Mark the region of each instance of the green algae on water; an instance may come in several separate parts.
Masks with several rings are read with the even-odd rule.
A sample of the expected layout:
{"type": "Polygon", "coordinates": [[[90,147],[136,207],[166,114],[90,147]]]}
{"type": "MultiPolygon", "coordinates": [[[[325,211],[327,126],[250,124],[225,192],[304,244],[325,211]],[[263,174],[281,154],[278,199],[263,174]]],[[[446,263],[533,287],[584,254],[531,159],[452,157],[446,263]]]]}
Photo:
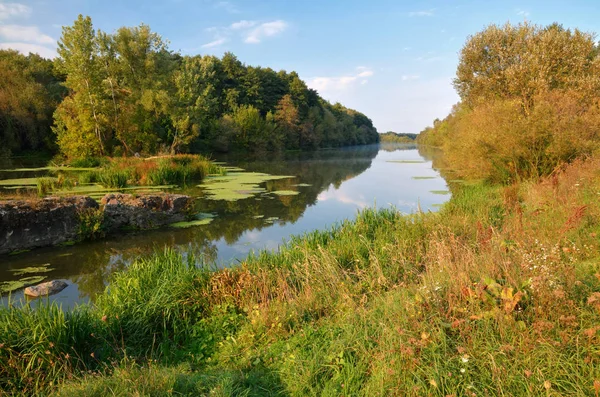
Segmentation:
{"type": "Polygon", "coordinates": [[[210,224],[213,220],[213,218],[203,218],[205,219],[201,219],[190,221],[185,221],[173,223],[169,225],[170,227],[177,228],[189,228],[189,227],[205,225],[210,224]]]}
{"type": "MultiPolygon", "coordinates": [[[[0,180],[0,186],[13,187],[22,187],[37,186],[37,182],[38,178],[19,178],[17,179],[10,179],[0,180]]],[[[56,178],[52,178],[55,179],[56,181],[56,178]]]]}
{"type": "Polygon", "coordinates": [[[0,283],[0,294],[10,293],[17,290],[31,285],[36,284],[42,281],[47,277],[43,276],[29,276],[31,277],[26,277],[19,280],[7,281],[0,283]]]}
{"type": "Polygon", "coordinates": [[[187,221],[178,222],[170,224],[169,226],[175,228],[189,228],[189,227],[205,225],[210,224],[216,216],[216,215],[209,213],[198,213],[193,220],[187,221]]]}
{"type": "Polygon", "coordinates": [[[298,191],[286,190],[280,190],[276,191],[273,191],[269,193],[275,194],[279,196],[285,196],[298,195],[299,193],[298,191]]]}
{"type": "Polygon", "coordinates": [[[10,270],[15,276],[19,276],[27,274],[44,273],[51,271],[55,269],[48,267],[51,265],[49,264],[50,263],[39,266],[22,268],[20,269],[14,269],[10,270]]]}
{"type": "Polygon", "coordinates": [[[436,179],[436,177],[434,176],[413,176],[412,179],[415,180],[425,180],[436,179]]]}
{"type": "Polygon", "coordinates": [[[431,190],[430,193],[437,195],[446,195],[450,194],[450,191],[446,190],[431,190]]]}
{"type": "Polygon", "coordinates": [[[207,178],[204,183],[198,186],[204,189],[208,199],[213,200],[235,201],[252,197],[259,193],[263,193],[267,191],[259,185],[265,182],[283,179],[294,178],[294,176],[281,176],[255,172],[231,172],[226,175],[207,178]]]}

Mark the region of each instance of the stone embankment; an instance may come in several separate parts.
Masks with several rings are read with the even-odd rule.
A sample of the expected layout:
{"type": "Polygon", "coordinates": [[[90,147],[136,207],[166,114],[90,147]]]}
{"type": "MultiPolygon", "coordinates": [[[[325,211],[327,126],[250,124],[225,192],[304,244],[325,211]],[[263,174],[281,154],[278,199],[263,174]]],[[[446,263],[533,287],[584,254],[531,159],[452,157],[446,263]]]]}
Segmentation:
{"type": "Polygon", "coordinates": [[[191,200],[189,196],[173,194],[153,194],[138,196],[127,194],[107,194],[99,204],[88,196],[77,196],[60,198],[52,197],[41,199],[0,201],[0,254],[81,240],[81,214],[90,211],[103,211],[100,215],[103,229],[107,234],[123,228],[140,229],[156,228],[184,220],[188,217],[191,200]]]}

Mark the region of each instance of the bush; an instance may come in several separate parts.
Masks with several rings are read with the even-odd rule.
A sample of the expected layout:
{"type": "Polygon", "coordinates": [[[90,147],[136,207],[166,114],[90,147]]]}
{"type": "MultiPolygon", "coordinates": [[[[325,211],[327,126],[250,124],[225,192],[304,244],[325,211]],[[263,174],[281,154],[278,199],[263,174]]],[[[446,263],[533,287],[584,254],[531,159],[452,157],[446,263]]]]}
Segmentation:
{"type": "Polygon", "coordinates": [[[69,165],[76,168],[94,168],[99,167],[105,164],[106,160],[100,157],[85,157],[81,158],[74,159],[70,161],[69,165]]]}
{"type": "Polygon", "coordinates": [[[564,164],[591,154],[599,147],[600,129],[600,112],[597,101],[587,104],[580,95],[572,91],[555,91],[535,97],[535,106],[526,114],[519,100],[499,100],[478,106],[471,112],[462,114],[456,122],[443,147],[447,160],[461,177],[473,179],[484,179],[495,182],[508,183],[549,175],[564,164]]]}

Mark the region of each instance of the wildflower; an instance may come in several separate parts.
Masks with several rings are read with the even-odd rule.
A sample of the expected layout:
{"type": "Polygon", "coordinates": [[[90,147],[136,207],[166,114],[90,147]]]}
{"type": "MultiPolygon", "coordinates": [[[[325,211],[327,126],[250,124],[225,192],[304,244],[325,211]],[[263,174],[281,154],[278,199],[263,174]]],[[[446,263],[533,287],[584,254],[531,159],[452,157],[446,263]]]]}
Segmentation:
{"type": "Polygon", "coordinates": [[[465,373],[466,371],[466,369],[465,368],[461,368],[460,371],[461,373],[465,373]]]}
{"type": "Polygon", "coordinates": [[[463,355],[461,358],[461,360],[463,363],[467,363],[469,360],[469,358],[467,354],[463,355]]]}

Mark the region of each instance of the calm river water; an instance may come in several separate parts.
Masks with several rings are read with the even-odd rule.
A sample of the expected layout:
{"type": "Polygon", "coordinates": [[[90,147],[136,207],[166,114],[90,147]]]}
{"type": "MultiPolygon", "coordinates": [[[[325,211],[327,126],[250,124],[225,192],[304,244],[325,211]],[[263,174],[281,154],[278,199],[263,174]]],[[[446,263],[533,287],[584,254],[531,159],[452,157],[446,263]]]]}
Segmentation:
{"type": "MultiPolygon", "coordinates": [[[[48,264],[51,271],[42,274],[49,279],[63,279],[70,285],[60,293],[49,298],[62,303],[65,308],[94,299],[105,287],[113,273],[125,269],[131,262],[166,246],[197,254],[203,260],[213,262],[222,267],[241,260],[253,250],[274,250],[290,236],[328,227],[346,219],[352,219],[360,209],[374,206],[378,208],[393,206],[406,213],[415,212],[419,205],[424,210],[434,210],[449,199],[446,183],[432,167],[431,159],[423,157],[413,145],[381,145],[289,154],[271,158],[240,158],[233,155],[216,156],[216,160],[250,171],[295,176],[291,179],[267,182],[267,190],[297,190],[300,194],[283,196],[264,194],[236,201],[208,200],[200,187],[183,191],[198,197],[196,203],[198,211],[214,214],[213,221],[209,224],[183,229],[170,228],[150,231],[124,233],[99,241],[88,242],[65,247],[42,248],[15,255],[0,255],[0,282],[20,279],[14,270],[48,264]]],[[[23,296],[22,290],[12,293],[12,300],[19,301],[23,296]]],[[[1,301],[6,304],[8,298],[4,296],[1,301]]]]}

